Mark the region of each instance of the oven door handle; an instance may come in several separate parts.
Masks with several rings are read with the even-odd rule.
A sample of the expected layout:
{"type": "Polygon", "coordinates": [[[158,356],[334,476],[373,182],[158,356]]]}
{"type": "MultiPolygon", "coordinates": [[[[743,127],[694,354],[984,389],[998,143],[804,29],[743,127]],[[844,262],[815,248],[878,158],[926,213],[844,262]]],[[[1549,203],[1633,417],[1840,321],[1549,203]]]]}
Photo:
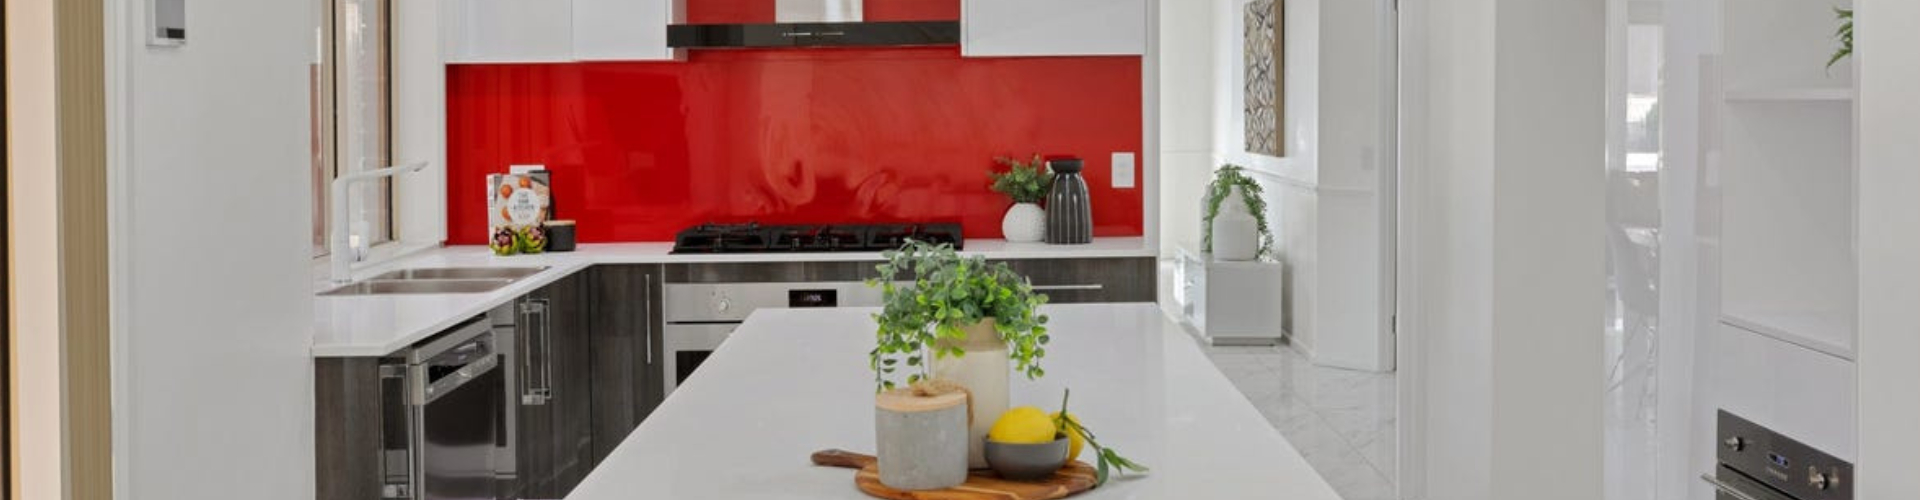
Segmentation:
{"type": "Polygon", "coordinates": [[[1719,479],[1712,474],[1702,474],[1700,478],[1720,492],[1733,497],[1737,500],[1777,500],[1777,497],[1770,495],[1766,495],[1766,499],[1742,489],[1737,485],[1719,479]]]}

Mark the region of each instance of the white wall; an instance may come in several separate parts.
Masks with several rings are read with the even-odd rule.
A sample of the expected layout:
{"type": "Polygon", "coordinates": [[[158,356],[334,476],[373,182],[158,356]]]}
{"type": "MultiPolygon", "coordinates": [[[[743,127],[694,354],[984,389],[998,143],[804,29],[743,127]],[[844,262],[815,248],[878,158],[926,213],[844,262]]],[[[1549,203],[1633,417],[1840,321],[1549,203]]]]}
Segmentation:
{"type": "Polygon", "coordinates": [[[1378,194],[1382,161],[1390,149],[1383,147],[1381,2],[1373,0],[1326,2],[1319,0],[1285,0],[1284,52],[1286,157],[1273,157],[1246,153],[1244,132],[1243,59],[1244,0],[1212,0],[1211,19],[1199,19],[1191,5],[1179,12],[1162,12],[1168,26],[1162,49],[1197,55],[1194,38],[1211,40],[1205,61],[1172,62],[1162,76],[1170,95],[1168,129],[1198,130],[1191,116],[1194,101],[1210,100],[1210,153],[1203,161],[1197,144],[1208,137],[1169,138],[1163,226],[1168,228],[1162,253],[1181,247],[1199,250],[1199,202],[1214,167],[1225,162],[1246,166],[1267,191],[1268,216],[1287,275],[1284,325],[1294,344],[1313,354],[1316,362],[1357,369],[1390,370],[1393,364],[1381,320],[1381,218],[1378,194]]]}
{"type": "Polygon", "coordinates": [[[311,325],[308,63],[313,48],[309,3],[208,0],[188,4],[189,41],[180,48],[147,48],[141,35],[146,1],[120,0],[110,10],[117,44],[109,48],[109,104],[113,141],[115,293],[121,299],[115,324],[116,498],[124,500],[222,498],[311,498],[314,490],[312,364],[308,355],[311,325]]]}
{"type": "Polygon", "coordinates": [[[1920,302],[1920,195],[1920,144],[1913,139],[1920,135],[1920,92],[1920,62],[1911,57],[1909,47],[1920,46],[1920,34],[1910,28],[1920,24],[1920,3],[1903,0],[1856,0],[1856,38],[1858,159],[1860,315],[1858,371],[1859,428],[1856,496],[1863,499],[1920,498],[1920,458],[1912,453],[1920,444],[1920,396],[1912,388],[1920,375],[1920,313],[1913,305],[1920,302]]]}
{"type": "Polygon", "coordinates": [[[11,331],[15,338],[13,361],[18,432],[20,499],[52,499],[61,496],[62,478],[59,317],[58,312],[57,183],[55,165],[55,105],[53,17],[53,0],[13,0],[5,3],[8,77],[7,129],[9,136],[8,209],[12,265],[10,271],[11,331]]]}
{"type": "Polygon", "coordinates": [[[1403,12],[1408,22],[1421,24],[1404,43],[1418,60],[1406,75],[1422,89],[1408,100],[1408,137],[1420,154],[1402,157],[1412,221],[1412,284],[1419,289],[1405,335],[1419,339],[1421,365],[1412,370],[1425,403],[1410,409],[1423,465],[1413,494],[1438,500],[1529,500],[1545,494],[1564,500],[1599,499],[1601,494],[1602,325],[1605,285],[1602,229],[1604,222],[1604,42],[1602,2],[1539,2],[1535,0],[1454,0],[1421,5],[1403,12]]]}
{"type": "Polygon", "coordinates": [[[1214,101],[1217,90],[1213,57],[1216,20],[1212,9],[1195,8],[1190,2],[1170,1],[1160,3],[1158,15],[1160,26],[1158,49],[1160,56],[1160,166],[1160,256],[1175,256],[1181,247],[1198,252],[1202,236],[1200,202],[1214,166],[1214,101]]]}

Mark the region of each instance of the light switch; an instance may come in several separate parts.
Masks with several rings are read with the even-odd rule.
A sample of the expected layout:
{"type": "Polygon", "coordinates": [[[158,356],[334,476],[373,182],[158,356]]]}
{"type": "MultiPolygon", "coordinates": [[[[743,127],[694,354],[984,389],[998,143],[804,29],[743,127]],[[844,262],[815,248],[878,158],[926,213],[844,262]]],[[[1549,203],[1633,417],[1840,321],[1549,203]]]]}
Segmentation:
{"type": "Polygon", "coordinates": [[[148,45],[153,46],[180,46],[186,42],[186,29],[185,0],[152,0],[149,5],[149,28],[148,45]]]}
{"type": "Polygon", "coordinates": [[[1112,154],[1112,188],[1135,188],[1135,157],[1133,153],[1117,152],[1112,154]]]}

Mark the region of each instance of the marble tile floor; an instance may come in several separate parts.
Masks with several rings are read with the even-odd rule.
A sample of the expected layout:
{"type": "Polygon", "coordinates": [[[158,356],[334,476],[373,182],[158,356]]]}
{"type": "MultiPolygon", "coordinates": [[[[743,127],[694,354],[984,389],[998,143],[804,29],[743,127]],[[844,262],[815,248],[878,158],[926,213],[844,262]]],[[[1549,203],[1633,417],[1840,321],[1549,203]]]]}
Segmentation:
{"type": "Polygon", "coordinates": [[[1396,500],[1394,482],[1397,450],[1395,378],[1392,373],[1378,374],[1315,366],[1302,353],[1290,346],[1272,347],[1206,347],[1209,357],[1345,500],[1396,500]]]}

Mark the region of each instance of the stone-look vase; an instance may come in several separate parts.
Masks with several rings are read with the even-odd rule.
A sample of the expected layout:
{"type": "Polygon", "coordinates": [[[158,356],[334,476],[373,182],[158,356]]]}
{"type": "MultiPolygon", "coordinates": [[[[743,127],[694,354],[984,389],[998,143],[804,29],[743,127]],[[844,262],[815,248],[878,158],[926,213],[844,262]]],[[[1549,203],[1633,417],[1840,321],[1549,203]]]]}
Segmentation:
{"type": "Polygon", "coordinates": [[[956,382],[967,388],[972,398],[972,417],[969,434],[967,463],[970,468],[986,468],[984,441],[993,423],[1008,409],[1011,366],[1008,349],[1005,342],[994,328],[994,320],[990,318],[964,328],[968,338],[955,344],[943,339],[936,349],[957,345],[967,353],[960,357],[935,357],[932,365],[934,377],[956,382]]]}
{"type": "Polygon", "coordinates": [[[927,490],[948,488],[965,483],[968,474],[969,429],[967,395],[961,391],[933,396],[917,396],[912,388],[904,388],[878,394],[875,406],[876,457],[879,479],[884,485],[897,490],[927,490]]]}
{"type": "Polygon", "coordinates": [[[1222,261],[1251,261],[1257,258],[1260,246],[1260,237],[1257,221],[1247,208],[1241,188],[1234,187],[1221,203],[1220,208],[1211,225],[1213,258],[1222,261]]]}
{"type": "Polygon", "coordinates": [[[1010,208],[1004,216],[1002,226],[1004,238],[1009,242],[1020,243],[1030,243],[1042,241],[1046,236],[1046,212],[1037,203],[1017,203],[1010,208]]]}

